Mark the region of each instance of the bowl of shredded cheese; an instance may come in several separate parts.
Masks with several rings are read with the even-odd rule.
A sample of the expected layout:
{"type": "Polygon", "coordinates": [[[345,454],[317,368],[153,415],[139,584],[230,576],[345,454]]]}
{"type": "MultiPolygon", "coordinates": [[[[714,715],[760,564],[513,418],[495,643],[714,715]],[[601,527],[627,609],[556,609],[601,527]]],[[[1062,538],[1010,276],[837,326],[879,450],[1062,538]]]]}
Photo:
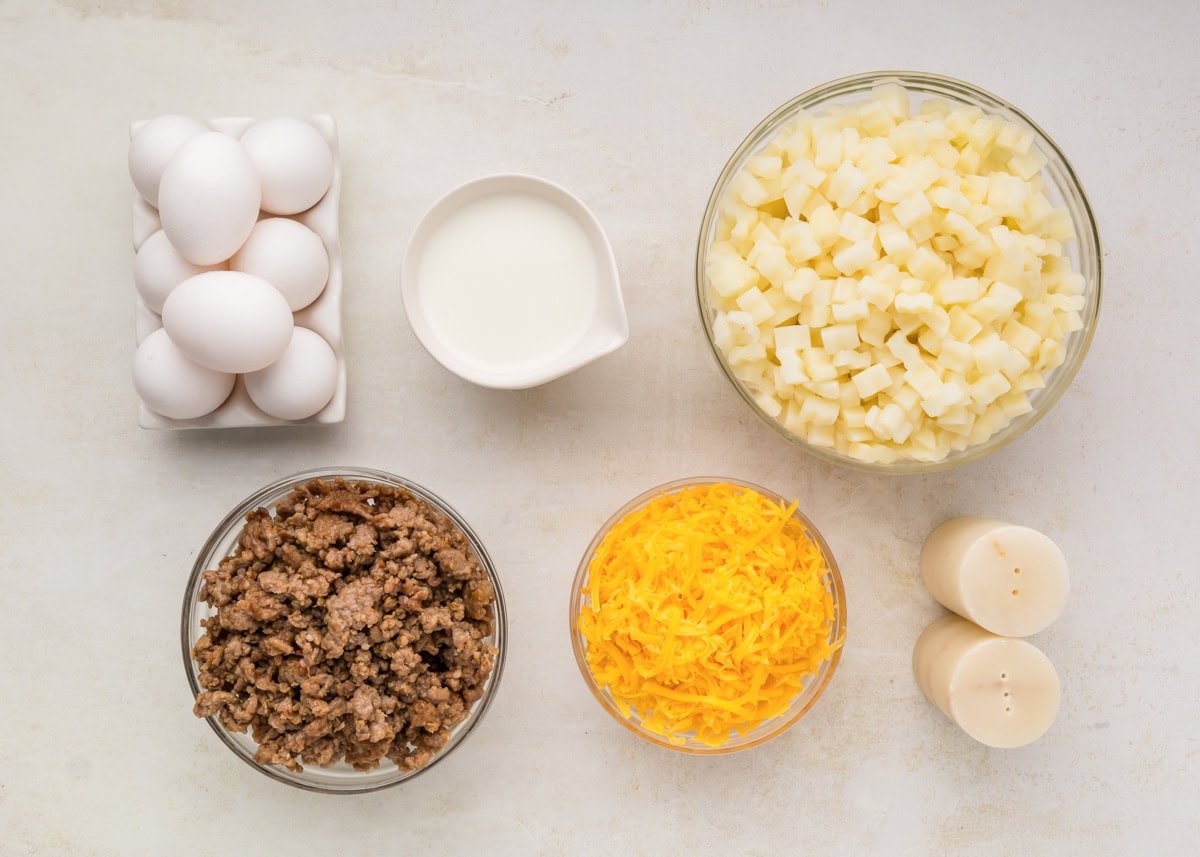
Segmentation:
{"type": "Polygon", "coordinates": [[[825,540],[794,503],[760,486],[732,479],[690,478],[658,486],[633,499],[613,515],[588,546],[575,576],[570,605],[570,627],[575,659],[592,694],[617,721],[652,744],[692,754],[721,754],[752,748],[785,732],[810,710],[828,685],[839,662],[846,631],[845,592],[838,567],[825,540]]]}
{"type": "Polygon", "coordinates": [[[774,428],[809,452],[839,464],[874,472],[915,473],[942,469],[981,457],[1021,435],[1054,405],[1072,381],[1092,342],[1100,306],[1102,257],[1095,218],[1079,179],[1052,138],[1014,105],[972,84],[929,73],[896,71],[861,74],[819,86],[783,105],[759,124],[736,150],[717,180],[702,222],[696,256],[696,285],[701,318],[718,364],[743,399],[774,428]]]}

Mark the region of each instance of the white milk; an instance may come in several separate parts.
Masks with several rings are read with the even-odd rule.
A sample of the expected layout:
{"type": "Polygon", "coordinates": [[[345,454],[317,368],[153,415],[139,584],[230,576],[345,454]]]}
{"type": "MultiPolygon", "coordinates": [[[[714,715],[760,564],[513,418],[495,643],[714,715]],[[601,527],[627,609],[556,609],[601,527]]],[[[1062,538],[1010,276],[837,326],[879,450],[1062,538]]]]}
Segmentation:
{"type": "Polygon", "coordinates": [[[574,346],[588,329],[596,310],[600,271],[595,249],[586,232],[571,214],[539,196],[521,193],[497,193],[469,202],[445,219],[429,238],[421,257],[417,278],[419,296],[428,323],[436,337],[462,360],[496,369],[523,369],[553,360],[574,346]]]}

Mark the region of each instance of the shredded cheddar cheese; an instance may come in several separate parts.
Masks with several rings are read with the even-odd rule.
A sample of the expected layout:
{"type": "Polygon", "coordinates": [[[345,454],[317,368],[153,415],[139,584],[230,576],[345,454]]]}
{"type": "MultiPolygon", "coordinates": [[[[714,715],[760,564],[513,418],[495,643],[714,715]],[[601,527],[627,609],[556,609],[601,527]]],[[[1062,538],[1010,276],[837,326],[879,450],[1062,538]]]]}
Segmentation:
{"type": "Polygon", "coordinates": [[[830,640],[833,612],[826,560],[801,523],[792,516],[797,505],[786,506],[739,485],[699,485],[658,497],[622,518],[603,539],[590,563],[579,620],[588,665],[599,686],[608,689],[622,713],[678,745],[688,738],[714,747],[726,743],[733,732],[744,734],[783,712],[839,644],[830,640]]]}

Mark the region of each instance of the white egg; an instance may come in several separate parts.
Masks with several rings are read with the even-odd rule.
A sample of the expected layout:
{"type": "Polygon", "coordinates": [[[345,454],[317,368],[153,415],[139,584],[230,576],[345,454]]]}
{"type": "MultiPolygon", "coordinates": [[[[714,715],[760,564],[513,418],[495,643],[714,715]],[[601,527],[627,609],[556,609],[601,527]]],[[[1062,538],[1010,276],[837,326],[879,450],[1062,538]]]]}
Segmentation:
{"type": "Polygon", "coordinates": [[[284,352],[290,342],[294,325],[290,308],[280,292],[264,280],[241,272],[215,271],[192,276],[173,290],[165,301],[162,314],[163,326],[175,344],[190,358],[201,365],[220,372],[245,373],[261,369],[276,361],[284,352]]]}
{"type": "Polygon", "coordinates": [[[278,361],[263,369],[245,376],[246,389],[253,402],[265,412],[280,419],[299,420],[316,414],[333,398],[338,382],[337,358],[329,344],[318,334],[305,328],[295,326],[289,346],[278,361]]]}
{"type": "Polygon", "coordinates": [[[229,397],[235,382],[235,376],[206,368],[189,359],[175,344],[164,329],[158,329],[145,338],[135,353],[133,368],[134,385],[141,399],[150,410],[170,419],[191,419],[203,416],[215,410],[229,397]]]}
{"type": "Polygon", "coordinates": [[[136,254],[133,266],[133,278],[138,292],[148,307],[156,313],[161,313],[166,298],[175,287],[190,277],[208,271],[224,269],[225,263],[207,266],[195,265],[184,259],[170,243],[164,231],[158,230],[146,239],[136,254]]]}
{"type": "Polygon", "coordinates": [[[163,173],[158,196],[162,227],[172,244],[186,260],[198,265],[211,265],[227,260],[241,247],[257,221],[261,196],[261,183],[253,162],[243,146],[230,136],[216,132],[208,132],[190,139],[172,156],[163,173]]]}
{"type": "Polygon", "coordinates": [[[299,310],[315,301],[325,287],[329,274],[329,256],[319,235],[301,223],[285,218],[268,218],[258,222],[245,243],[230,261],[230,269],[255,275],[269,282],[283,294],[293,311],[299,310]]]}
{"type": "Polygon", "coordinates": [[[259,120],[243,133],[241,140],[262,178],[262,209],[273,214],[294,214],[307,210],[320,201],[330,186],[334,171],[333,154],[325,138],[312,125],[295,118],[280,117],[259,120]]]}
{"type": "Polygon", "coordinates": [[[139,194],[152,205],[157,207],[160,181],[166,165],[175,152],[188,140],[207,131],[205,126],[189,117],[174,115],[163,115],[150,120],[143,124],[132,137],[128,157],[130,175],[139,194]]]}

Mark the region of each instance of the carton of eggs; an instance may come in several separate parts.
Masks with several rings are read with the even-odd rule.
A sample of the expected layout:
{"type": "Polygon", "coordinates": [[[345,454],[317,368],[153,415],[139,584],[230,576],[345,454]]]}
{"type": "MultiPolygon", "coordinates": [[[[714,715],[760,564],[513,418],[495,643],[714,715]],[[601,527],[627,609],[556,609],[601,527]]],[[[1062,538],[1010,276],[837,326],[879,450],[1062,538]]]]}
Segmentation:
{"type": "Polygon", "coordinates": [[[275,425],[297,422],[336,423],[344,418],[346,377],[340,314],[342,280],[338,228],[339,174],[336,125],[329,115],[310,118],[219,119],[203,124],[187,117],[165,116],[132,124],[128,166],[137,194],[133,222],[136,337],[133,377],[141,402],[138,421],[145,428],[225,427],[275,425]]]}

